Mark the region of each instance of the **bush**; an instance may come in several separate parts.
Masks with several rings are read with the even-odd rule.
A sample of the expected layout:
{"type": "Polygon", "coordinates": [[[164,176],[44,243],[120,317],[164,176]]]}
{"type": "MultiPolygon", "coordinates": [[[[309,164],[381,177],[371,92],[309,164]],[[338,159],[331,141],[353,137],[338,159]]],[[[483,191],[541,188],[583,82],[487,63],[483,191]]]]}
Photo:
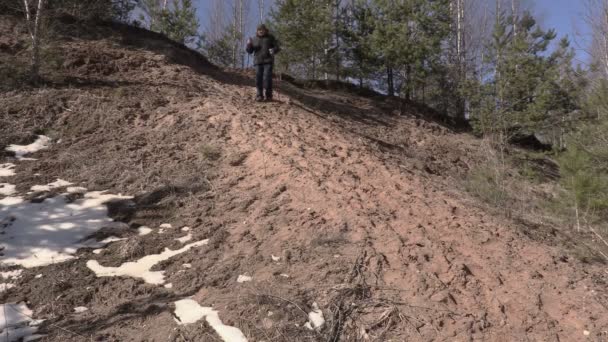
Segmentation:
{"type": "Polygon", "coordinates": [[[585,126],[577,133],[570,137],[568,150],[561,155],[559,160],[562,176],[561,184],[566,191],[562,197],[562,201],[569,203],[576,216],[584,215],[586,219],[594,220],[608,218],[608,120],[602,124],[585,126]]]}
{"type": "Polygon", "coordinates": [[[56,15],[67,14],[79,18],[87,20],[91,19],[114,20],[125,22],[129,21],[131,13],[137,4],[137,0],[92,0],[88,1],[74,0],[55,0],[48,3],[50,12],[56,15]]]}

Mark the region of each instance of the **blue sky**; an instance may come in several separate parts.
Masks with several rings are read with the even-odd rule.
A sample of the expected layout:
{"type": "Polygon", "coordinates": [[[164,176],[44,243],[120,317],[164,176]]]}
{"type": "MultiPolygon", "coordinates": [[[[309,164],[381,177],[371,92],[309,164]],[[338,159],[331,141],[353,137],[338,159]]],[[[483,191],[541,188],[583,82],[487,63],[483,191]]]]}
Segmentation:
{"type": "Polygon", "coordinates": [[[541,24],[545,29],[552,28],[556,29],[559,38],[568,35],[572,43],[572,45],[577,51],[577,59],[581,62],[585,63],[588,59],[588,55],[584,51],[587,47],[590,31],[584,19],[586,9],[584,0],[536,0],[535,11],[539,18],[541,24]]]}

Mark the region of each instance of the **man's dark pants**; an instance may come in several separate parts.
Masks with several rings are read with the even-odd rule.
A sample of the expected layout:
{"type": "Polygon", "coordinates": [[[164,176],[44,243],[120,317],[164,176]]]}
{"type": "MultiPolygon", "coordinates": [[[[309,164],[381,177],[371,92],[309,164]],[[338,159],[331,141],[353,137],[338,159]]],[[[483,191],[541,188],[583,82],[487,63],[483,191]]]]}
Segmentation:
{"type": "Polygon", "coordinates": [[[265,64],[260,64],[256,65],[256,77],[257,97],[263,97],[263,90],[266,89],[266,98],[272,98],[272,81],[273,63],[269,63],[265,64]]]}

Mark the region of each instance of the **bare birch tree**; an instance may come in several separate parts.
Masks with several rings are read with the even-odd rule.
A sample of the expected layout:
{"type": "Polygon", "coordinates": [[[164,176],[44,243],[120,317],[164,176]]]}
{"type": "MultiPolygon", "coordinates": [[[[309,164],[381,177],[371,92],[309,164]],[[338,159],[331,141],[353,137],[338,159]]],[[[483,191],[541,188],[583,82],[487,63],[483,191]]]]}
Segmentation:
{"type": "Polygon", "coordinates": [[[245,68],[245,54],[243,48],[245,40],[245,30],[247,22],[247,18],[249,11],[249,6],[250,4],[248,0],[234,0],[232,7],[233,16],[232,21],[233,47],[233,62],[232,60],[233,67],[241,66],[241,68],[245,68]]]}
{"type": "Polygon", "coordinates": [[[593,63],[597,65],[602,78],[607,79],[608,77],[608,0],[587,0],[587,10],[585,14],[585,20],[591,27],[592,31],[590,39],[590,47],[588,51],[592,58],[593,63]]]}
{"type": "Polygon", "coordinates": [[[37,81],[40,77],[39,73],[40,67],[40,52],[41,36],[42,32],[41,28],[46,2],[46,0],[38,0],[37,3],[30,0],[23,0],[25,9],[26,25],[32,41],[31,71],[31,77],[33,81],[37,81]],[[35,13],[31,12],[35,9],[35,13]]]}

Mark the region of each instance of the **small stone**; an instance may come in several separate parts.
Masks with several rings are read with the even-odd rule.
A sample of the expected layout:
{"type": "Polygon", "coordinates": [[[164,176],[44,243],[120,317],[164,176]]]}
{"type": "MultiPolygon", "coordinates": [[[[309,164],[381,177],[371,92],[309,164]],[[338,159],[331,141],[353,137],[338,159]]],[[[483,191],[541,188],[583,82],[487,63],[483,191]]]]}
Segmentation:
{"type": "Polygon", "coordinates": [[[268,318],[264,318],[262,321],[262,324],[265,329],[270,329],[272,328],[274,324],[272,320],[268,318]]]}

